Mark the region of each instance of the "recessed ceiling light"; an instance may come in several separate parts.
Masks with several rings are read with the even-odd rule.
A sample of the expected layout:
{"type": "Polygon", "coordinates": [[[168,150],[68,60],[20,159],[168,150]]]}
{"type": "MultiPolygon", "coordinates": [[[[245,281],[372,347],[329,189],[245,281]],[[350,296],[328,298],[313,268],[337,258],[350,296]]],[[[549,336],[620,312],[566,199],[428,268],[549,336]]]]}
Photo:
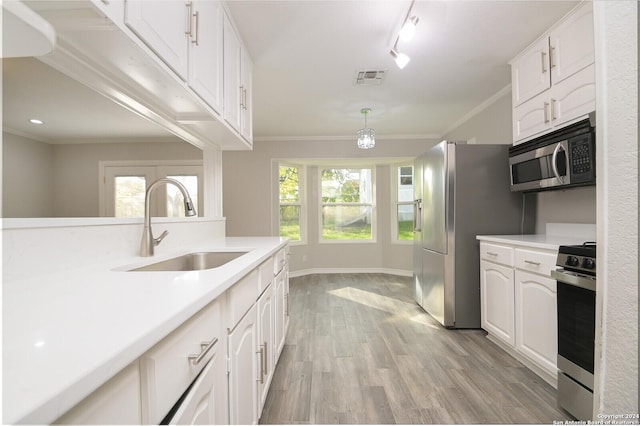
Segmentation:
{"type": "Polygon", "coordinates": [[[45,123],[41,120],[37,119],[30,119],[29,121],[33,124],[41,125],[45,123]]]}

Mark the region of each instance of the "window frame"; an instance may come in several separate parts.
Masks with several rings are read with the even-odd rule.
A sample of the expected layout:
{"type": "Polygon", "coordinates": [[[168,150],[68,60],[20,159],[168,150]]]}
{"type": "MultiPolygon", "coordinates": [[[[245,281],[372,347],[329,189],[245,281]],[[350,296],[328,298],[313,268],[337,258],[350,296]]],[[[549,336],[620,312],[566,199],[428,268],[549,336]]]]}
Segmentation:
{"type": "Polygon", "coordinates": [[[276,206],[273,224],[275,235],[280,236],[280,207],[283,205],[295,205],[299,206],[300,218],[299,217],[300,235],[300,240],[289,240],[289,245],[306,245],[308,241],[307,211],[306,182],[307,167],[303,164],[298,163],[294,161],[276,160],[274,162],[275,186],[275,194],[276,192],[275,202],[276,206]],[[280,203],[280,196],[279,173],[280,167],[298,168],[298,203],[280,203]]]}
{"type": "Polygon", "coordinates": [[[326,163],[317,166],[317,177],[318,229],[318,244],[373,244],[377,243],[377,214],[376,203],[377,199],[376,192],[376,165],[367,163],[356,165],[335,163],[339,165],[333,165],[326,163]],[[322,171],[329,169],[358,169],[360,170],[367,169],[371,171],[371,203],[324,203],[322,200],[322,171]],[[322,210],[325,205],[340,206],[370,206],[371,210],[371,239],[323,239],[323,229],[322,210]]]}
{"type": "MultiPolygon", "coordinates": [[[[202,160],[133,160],[113,161],[99,161],[99,213],[101,217],[115,217],[115,210],[110,197],[113,195],[113,183],[110,179],[123,173],[123,175],[145,175],[147,188],[155,180],[170,175],[198,175],[198,204],[195,209],[199,217],[204,217],[205,196],[204,191],[204,168],[202,160]]],[[[166,189],[162,186],[157,189],[157,193],[150,206],[152,217],[166,217],[166,194],[166,189]]]]}
{"type": "Polygon", "coordinates": [[[399,236],[398,228],[399,226],[398,209],[400,205],[414,205],[413,195],[411,201],[399,201],[399,187],[401,184],[401,176],[400,172],[402,167],[411,167],[412,171],[412,192],[414,183],[413,180],[413,163],[401,162],[403,163],[396,163],[392,165],[391,182],[391,195],[392,201],[389,205],[392,207],[390,212],[391,222],[391,244],[409,245],[413,244],[413,239],[409,240],[400,240],[399,236]]]}

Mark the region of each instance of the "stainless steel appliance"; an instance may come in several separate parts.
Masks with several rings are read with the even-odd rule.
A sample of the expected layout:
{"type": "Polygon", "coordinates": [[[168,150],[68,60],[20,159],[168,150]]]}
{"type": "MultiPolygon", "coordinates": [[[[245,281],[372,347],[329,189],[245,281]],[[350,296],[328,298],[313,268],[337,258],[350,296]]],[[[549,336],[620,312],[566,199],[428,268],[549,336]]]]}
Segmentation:
{"type": "Polygon", "coordinates": [[[594,369],[596,284],[596,243],[586,243],[579,246],[560,246],[556,264],[559,268],[551,273],[557,282],[558,354],[557,358],[558,374],[558,404],[579,420],[592,420],[593,401],[594,369]]]}
{"type": "Polygon", "coordinates": [[[509,161],[511,176],[511,191],[526,191],[530,192],[554,189],[562,189],[574,186],[595,185],[595,130],[592,126],[592,120],[596,117],[592,117],[528,142],[512,147],[509,151],[509,161]]]}
{"type": "Polygon", "coordinates": [[[529,217],[523,217],[523,195],[510,192],[509,188],[508,145],[480,145],[443,141],[415,160],[414,165],[414,194],[415,202],[414,231],[414,273],[415,297],[418,304],[445,327],[458,328],[480,328],[479,245],[475,237],[479,234],[520,234],[524,223],[534,224],[529,217]]]}

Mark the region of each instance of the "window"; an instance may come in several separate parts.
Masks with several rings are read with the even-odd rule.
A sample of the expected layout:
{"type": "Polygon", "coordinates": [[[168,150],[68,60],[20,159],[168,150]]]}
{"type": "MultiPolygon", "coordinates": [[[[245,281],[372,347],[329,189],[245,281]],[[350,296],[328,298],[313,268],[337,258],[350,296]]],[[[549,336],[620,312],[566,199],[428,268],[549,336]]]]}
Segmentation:
{"type": "Polygon", "coordinates": [[[413,189],[413,165],[402,165],[396,167],[396,171],[393,184],[393,192],[395,196],[395,209],[392,215],[394,223],[392,227],[395,230],[394,241],[413,241],[414,204],[413,189]]]}
{"type": "MultiPolygon", "coordinates": [[[[140,162],[134,161],[100,161],[100,215],[110,217],[144,217],[144,205],[146,188],[155,180],[162,177],[169,177],[182,183],[187,189],[199,216],[203,216],[203,169],[201,161],[182,160],[175,161],[140,162]]],[[[184,217],[184,206],[182,194],[174,185],[161,185],[155,192],[150,208],[152,217],[184,217]]]]}
{"type": "Polygon", "coordinates": [[[325,168],[320,170],[321,198],[321,240],[374,240],[375,232],[374,224],[373,183],[373,168],[349,168],[333,169],[325,168]]]}
{"type": "Polygon", "coordinates": [[[293,241],[303,241],[303,206],[302,201],[303,199],[301,190],[303,181],[301,176],[303,171],[302,167],[279,164],[279,236],[288,237],[293,241]]]}

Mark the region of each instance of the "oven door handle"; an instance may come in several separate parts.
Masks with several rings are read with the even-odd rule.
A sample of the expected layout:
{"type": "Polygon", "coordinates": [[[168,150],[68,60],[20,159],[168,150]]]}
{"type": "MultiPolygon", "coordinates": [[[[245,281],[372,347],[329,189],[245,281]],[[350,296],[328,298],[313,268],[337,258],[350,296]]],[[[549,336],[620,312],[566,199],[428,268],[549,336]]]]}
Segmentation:
{"type": "Polygon", "coordinates": [[[551,270],[551,276],[560,282],[571,285],[586,289],[592,291],[596,292],[596,279],[593,277],[572,273],[562,270],[551,270]]]}

